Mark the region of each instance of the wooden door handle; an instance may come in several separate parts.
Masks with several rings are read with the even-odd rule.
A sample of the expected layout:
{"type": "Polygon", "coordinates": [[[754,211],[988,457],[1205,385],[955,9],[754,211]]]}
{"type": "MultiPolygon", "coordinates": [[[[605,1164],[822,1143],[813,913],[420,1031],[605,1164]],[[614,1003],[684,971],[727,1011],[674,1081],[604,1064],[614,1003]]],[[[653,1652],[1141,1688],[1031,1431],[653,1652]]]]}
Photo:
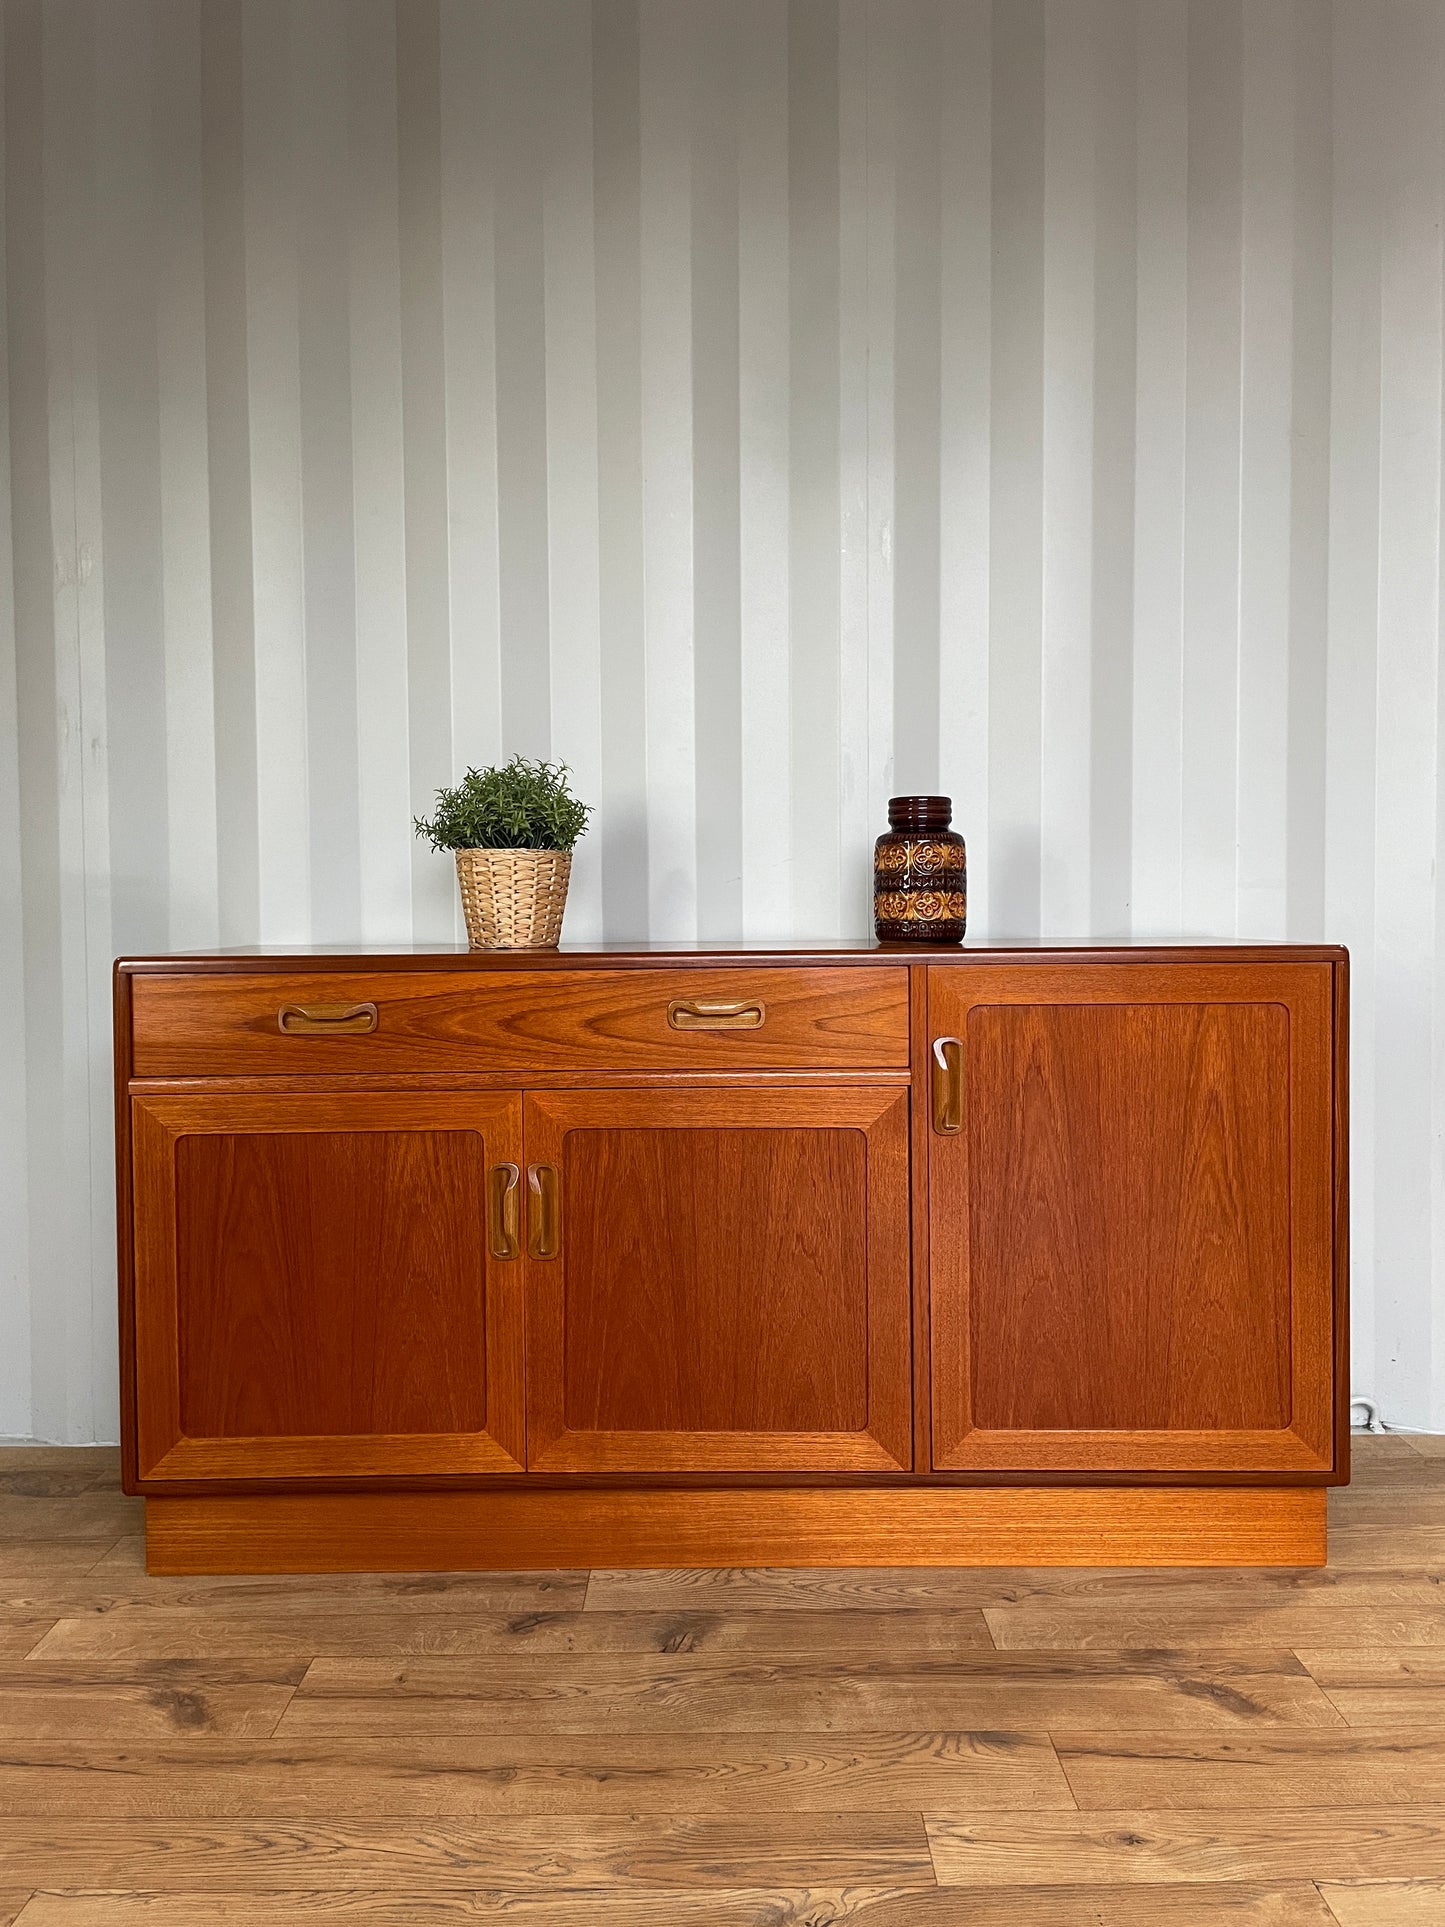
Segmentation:
{"type": "Polygon", "coordinates": [[[286,1035],[322,1035],[355,1034],[375,1031],[378,1023],[378,1006],[372,1002],[349,1004],[285,1004],[278,1010],[278,1028],[286,1035]]]}
{"type": "Polygon", "coordinates": [[[489,1248],[492,1256],[500,1260],[516,1259],[520,1249],[520,1169],[517,1164],[508,1162],[493,1165],[488,1172],[487,1191],[489,1248]]]}
{"type": "Polygon", "coordinates": [[[932,1047],[932,1101],[934,1130],[941,1134],[956,1134],[961,1131],[963,1119],[963,1048],[961,1038],[945,1035],[934,1040],[932,1047]]]}
{"type": "Polygon", "coordinates": [[[557,1256],[560,1242],[560,1204],[558,1174],[555,1166],[548,1164],[529,1165],[527,1175],[530,1195],[528,1209],[528,1255],[537,1260],[551,1260],[557,1256]]]}
{"type": "Polygon", "coordinates": [[[732,1002],[677,1000],[668,1004],[668,1020],[670,1027],[681,1030],[704,1029],[760,1029],[766,1021],[766,1005],[760,1000],[747,1000],[732,1002]]]}

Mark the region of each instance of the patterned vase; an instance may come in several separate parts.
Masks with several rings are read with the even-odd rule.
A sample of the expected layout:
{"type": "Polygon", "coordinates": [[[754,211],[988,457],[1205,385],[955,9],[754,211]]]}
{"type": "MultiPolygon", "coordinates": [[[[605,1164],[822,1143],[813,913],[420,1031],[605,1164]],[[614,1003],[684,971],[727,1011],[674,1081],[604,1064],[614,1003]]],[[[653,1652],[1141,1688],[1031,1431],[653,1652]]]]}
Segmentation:
{"type": "Polygon", "coordinates": [[[945,796],[892,797],[888,805],[890,830],[875,843],[875,929],[879,942],[955,944],[964,938],[966,923],[966,862],[964,837],[951,830],[952,800],[945,796]]]}

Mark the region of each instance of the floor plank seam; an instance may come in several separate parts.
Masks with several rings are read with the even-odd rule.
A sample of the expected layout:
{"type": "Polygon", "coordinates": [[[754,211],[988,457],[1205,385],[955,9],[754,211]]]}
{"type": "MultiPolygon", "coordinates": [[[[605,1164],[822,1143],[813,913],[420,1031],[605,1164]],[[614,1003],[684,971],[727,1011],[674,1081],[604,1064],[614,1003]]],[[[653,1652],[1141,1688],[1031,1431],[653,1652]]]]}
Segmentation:
{"type": "Polygon", "coordinates": [[[1084,1811],[1073,1782],[1052,1731],[1046,1731],[1045,1735],[1073,1806],[1073,1810],[1080,1813],[1084,1811]]]}
{"type": "Polygon", "coordinates": [[[39,1650],[61,1622],[57,1619],[49,1624],[32,1645],[21,1657],[27,1662],[37,1657],[39,1650]]]}
{"type": "MultiPolygon", "coordinates": [[[[1342,1927],[1340,1916],[1336,1913],[1323,1889],[1323,1884],[1317,1881],[1312,1884],[1315,1891],[1330,1920],[1335,1923],[1337,1927],[1342,1927]]],[[[16,1927],[21,1927],[19,1922],[16,1927]]]]}
{"type": "Polygon", "coordinates": [[[118,1548],[125,1540],[135,1535],[123,1533],[115,1539],[110,1541],[93,1564],[85,1568],[85,1576],[89,1577],[93,1575],[118,1548]]]}
{"type": "Polygon", "coordinates": [[[932,1833],[926,1813],[919,1811],[918,1818],[926,1846],[935,1889],[942,1890],[943,1883],[940,1878],[934,1848],[932,1833]]]}

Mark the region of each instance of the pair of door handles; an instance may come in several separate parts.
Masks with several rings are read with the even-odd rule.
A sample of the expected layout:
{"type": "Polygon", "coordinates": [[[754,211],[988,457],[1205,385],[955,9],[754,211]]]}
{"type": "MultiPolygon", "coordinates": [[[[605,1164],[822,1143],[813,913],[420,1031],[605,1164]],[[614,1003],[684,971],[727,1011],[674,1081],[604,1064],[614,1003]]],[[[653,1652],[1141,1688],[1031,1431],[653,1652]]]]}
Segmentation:
{"type": "MultiPolygon", "coordinates": [[[[509,1161],[492,1166],[488,1175],[488,1234],[490,1254],[498,1260],[516,1259],[521,1252],[521,1167],[509,1161]]],[[[527,1255],[535,1260],[551,1260],[557,1256],[560,1240],[560,1189],[556,1167],[550,1164],[534,1164],[527,1167],[528,1206],[527,1255]]]]}

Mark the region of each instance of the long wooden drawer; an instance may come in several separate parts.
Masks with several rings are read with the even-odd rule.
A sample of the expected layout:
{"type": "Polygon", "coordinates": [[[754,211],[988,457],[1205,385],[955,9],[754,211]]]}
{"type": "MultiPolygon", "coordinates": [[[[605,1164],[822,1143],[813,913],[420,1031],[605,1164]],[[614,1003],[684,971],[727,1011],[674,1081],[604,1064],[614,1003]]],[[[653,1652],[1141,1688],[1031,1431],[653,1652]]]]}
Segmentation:
{"type": "Polygon", "coordinates": [[[217,976],[140,973],[133,981],[133,1074],[141,1078],[369,1072],[687,1068],[906,1068],[908,1061],[908,974],[905,967],[730,967],[686,969],[258,973],[217,976]]]}

